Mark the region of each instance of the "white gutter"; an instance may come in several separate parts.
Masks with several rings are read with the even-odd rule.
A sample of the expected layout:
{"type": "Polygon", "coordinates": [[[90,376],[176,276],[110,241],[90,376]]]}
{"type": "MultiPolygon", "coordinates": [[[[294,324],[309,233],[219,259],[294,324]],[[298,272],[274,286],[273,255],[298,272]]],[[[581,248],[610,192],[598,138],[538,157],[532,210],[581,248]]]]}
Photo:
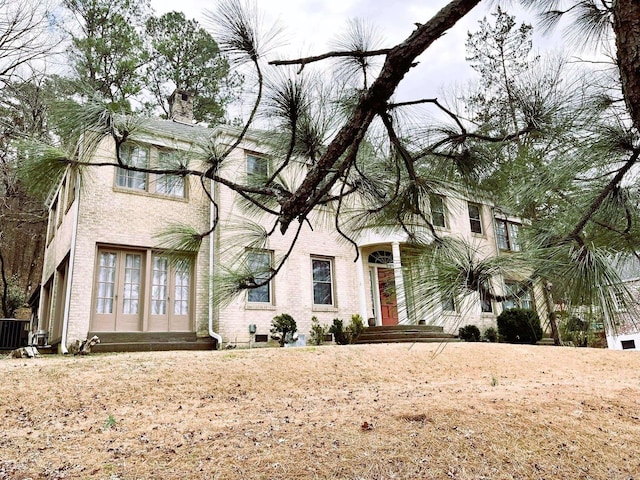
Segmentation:
{"type": "Polygon", "coordinates": [[[68,330],[69,316],[71,297],[73,274],[75,259],[75,255],[77,239],[77,234],[79,218],[79,209],[80,199],[79,199],[81,184],[80,186],[81,177],[78,172],[72,172],[76,177],[75,181],[74,218],[72,233],[68,271],[66,272],[67,276],[67,282],[65,296],[65,302],[62,329],[61,343],[60,346],[62,355],[68,353],[66,343],[68,330]]]}
{"type": "MultiPolygon", "coordinates": [[[[213,280],[214,272],[214,253],[215,249],[214,240],[214,233],[212,232],[209,236],[209,283],[210,287],[209,292],[208,319],[208,334],[217,341],[216,348],[220,348],[222,344],[222,336],[217,333],[213,330],[214,310],[214,298],[213,294],[214,286],[213,280]]],[[[214,213],[214,205],[210,204],[210,220],[209,225],[212,229],[215,220],[214,213]]],[[[213,198],[214,192],[214,181],[211,180],[211,195],[213,198]]]]}

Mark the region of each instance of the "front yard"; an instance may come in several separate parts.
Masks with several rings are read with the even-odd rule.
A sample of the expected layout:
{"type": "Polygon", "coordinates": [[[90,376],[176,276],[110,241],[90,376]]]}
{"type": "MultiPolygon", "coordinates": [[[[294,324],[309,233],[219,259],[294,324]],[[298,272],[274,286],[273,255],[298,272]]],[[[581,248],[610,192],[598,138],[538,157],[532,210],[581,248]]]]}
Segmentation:
{"type": "Polygon", "coordinates": [[[640,354],[634,352],[495,344],[456,343],[331,346],[298,348],[194,352],[166,352],[0,360],[1,392],[0,479],[252,479],[393,479],[627,479],[640,477],[640,354]]]}

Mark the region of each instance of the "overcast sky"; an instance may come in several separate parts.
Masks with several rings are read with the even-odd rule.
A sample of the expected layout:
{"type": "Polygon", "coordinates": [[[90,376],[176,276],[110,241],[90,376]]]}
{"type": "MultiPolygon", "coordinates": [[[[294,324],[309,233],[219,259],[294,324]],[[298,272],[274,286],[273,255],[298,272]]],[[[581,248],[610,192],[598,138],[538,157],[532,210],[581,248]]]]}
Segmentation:
{"type": "MultiPolygon", "coordinates": [[[[257,0],[258,7],[264,15],[265,24],[269,25],[277,21],[284,29],[288,43],[287,47],[278,51],[281,58],[324,53],[329,50],[329,42],[344,30],[348,18],[363,18],[369,20],[380,32],[385,41],[383,46],[393,46],[409,36],[415,27],[414,22],[424,23],[446,4],[447,0],[402,0],[398,1],[380,0],[257,0]]],[[[477,30],[477,21],[488,14],[487,2],[482,2],[470,15],[452,29],[419,58],[420,64],[410,72],[403,82],[397,96],[399,101],[436,96],[442,85],[471,78],[475,74],[466,64],[464,46],[467,30],[477,30]]],[[[195,0],[183,0],[179,2],[164,0],[152,0],[151,4],[158,15],[178,8],[189,18],[194,18],[207,27],[207,22],[203,12],[204,8],[215,9],[215,0],[205,3],[195,0]]]]}

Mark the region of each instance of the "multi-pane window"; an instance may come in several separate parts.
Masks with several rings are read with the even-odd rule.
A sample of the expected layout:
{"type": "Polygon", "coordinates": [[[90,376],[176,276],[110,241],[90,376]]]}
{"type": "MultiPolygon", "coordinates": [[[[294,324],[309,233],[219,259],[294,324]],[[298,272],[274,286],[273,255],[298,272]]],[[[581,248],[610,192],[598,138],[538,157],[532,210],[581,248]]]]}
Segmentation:
{"type": "Polygon", "coordinates": [[[312,258],[312,271],[313,293],[313,303],[316,305],[333,305],[333,292],[332,269],[332,261],[328,259],[312,258]]]}
{"type": "Polygon", "coordinates": [[[154,315],[166,315],[167,311],[167,307],[168,271],[169,267],[167,258],[160,256],[154,256],[152,264],[151,304],[151,313],[154,315]]]}
{"type": "Polygon", "coordinates": [[[626,310],[627,302],[625,298],[625,291],[621,288],[615,288],[612,293],[614,304],[615,310],[621,312],[626,310]]]}
{"type": "Polygon", "coordinates": [[[175,266],[171,266],[167,257],[158,255],[154,255],[152,264],[151,311],[152,315],[167,315],[170,307],[172,315],[188,315],[190,283],[190,269],[188,263],[181,261],[175,266]]]}
{"type": "MultiPolygon", "coordinates": [[[[266,281],[271,276],[272,254],[268,251],[252,250],[247,253],[247,265],[253,276],[253,280],[258,284],[266,281]]],[[[272,303],[271,292],[271,282],[269,281],[262,285],[248,290],[247,295],[247,301],[255,303],[272,303]]]]}
{"type": "Polygon", "coordinates": [[[99,256],[98,278],[97,283],[96,308],[96,312],[100,314],[110,314],[114,313],[115,284],[116,284],[116,254],[111,252],[102,252],[99,256]]]}
{"type": "MultiPolygon", "coordinates": [[[[116,187],[159,194],[167,196],[185,198],[185,178],[179,175],[156,173],[150,173],[127,170],[126,168],[116,167],[116,187]]],[[[157,154],[157,160],[151,160],[149,149],[135,146],[123,146],[120,152],[121,160],[128,166],[147,169],[157,169],[159,173],[164,170],[175,170],[179,167],[176,159],[177,151],[159,150],[157,154]]]]}
{"type": "Polygon", "coordinates": [[[124,271],[123,312],[125,314],[139,314],[139,309],[141,277],[142,256],[139,254],[126,254],[125,259],[124,271]]]}
{"type": "Polygon", "coordinates": [[[503,250],[520,251],[520,246],[518,242],[518,224],[517,224],[500,219],[495,219],[496,231],[496,240],[499,248],[503,250]]]}
{"type": "Polygon", "coordinates": [[[267,158],[257,156],[255,155],[247,154],[246,159],[246,172],[248,176],[250,176],[262,178],[267,177],[269,170],[269,166],[267,158]]]}
{"type": "Polygon", "coordinates": [[[439,227],[446,227],[445,206],[443,197],[439,195],[433,194],[429,195],[431,213],[432,225],[439,227]]]}
{"type": "Polygon", "coordinates": [[[173,311],[174,315],[188,315],[189,296],[190,284],[190,272],[189,265],[182,261],[176,268],[173,279],[174,279],[174,289],[173,311]]]}
{"type": "MultiPolygon", "coordinates": [[[[147,173],[143,172],[133,171],[118,167],[116,177],[116,184],[118,187],[129,188],[139,190],[147,190],[147,173]]],[[[131,146],[123,146],[120,151],[120,157],[122,162],[128,166],[138,168],[148,168],[148,150],[143,148],[131,146]]]]}
{"type": "Polygon", "coordinates": [[[528,309],[533,309],[533,300],[530,288],[525,288],[520,284],[513,282],[505,282],[505,296],[510,297],[502,302],[503,309],[517,308],[528,309]]]}
{"type": "MultiPolygon", "coordinates": [[[[156,185],[155,189],[156,193],[172,196],[180,197],[184,197],[185,191],[185,178],[178,175],[164,174],[156,174],[156,185]]],[[[169,151],[161,151],[158,153],[159,157],[158,163],[160,169],[170,169],[176,166],[175,157],[175,152],[169,151]]]]}
{"type": "Polygon", "coordinates": [[[476,204],[468,203],[468,209],[469,217],[471,232],[473,233],[482,234],[483,232],[481,217],[481,209],[480,205],[476,204]]]}

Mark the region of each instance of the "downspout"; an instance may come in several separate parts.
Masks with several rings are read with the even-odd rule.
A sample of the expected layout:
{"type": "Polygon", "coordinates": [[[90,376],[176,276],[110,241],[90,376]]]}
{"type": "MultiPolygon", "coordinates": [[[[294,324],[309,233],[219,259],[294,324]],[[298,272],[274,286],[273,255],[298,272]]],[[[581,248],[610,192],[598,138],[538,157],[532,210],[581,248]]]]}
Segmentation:
{"type": "Polygon", "coordinates": [[[76,176],[74,206],[74,219],[71,242],[69,262],[69,267],[67,273],[67,283],[65,297],[65,303],[62,330],[61,345],[61,354],[68,354],[66,343],[68,331],[69,316],[74,267],[77,238],[77,234],[79,219],[79,202],[81,177],[78,172],[73,172],[76,176]]]}
{"type": "MultiPolygon", "coordinates": [[[[214,295],[213,297],[214,285],[213,279],[214,273],[214,254],[215,250],[214,239],[214,233],[212,232],[209,236],[209,283],[210,287],[209,292],[208,319],[208,332],[210,336],[216,340],[216,348],[220,348],[222,344],[222,336],[213,330],[214,310],[214,295]]],[[[210,220],[209,227],[213,228],[215,219],[214,214],[214,206],[210,204],[210,220]]],[[[211,194],[213,198],[215,185],[213,180],[211,180],[211,194]]]]}

